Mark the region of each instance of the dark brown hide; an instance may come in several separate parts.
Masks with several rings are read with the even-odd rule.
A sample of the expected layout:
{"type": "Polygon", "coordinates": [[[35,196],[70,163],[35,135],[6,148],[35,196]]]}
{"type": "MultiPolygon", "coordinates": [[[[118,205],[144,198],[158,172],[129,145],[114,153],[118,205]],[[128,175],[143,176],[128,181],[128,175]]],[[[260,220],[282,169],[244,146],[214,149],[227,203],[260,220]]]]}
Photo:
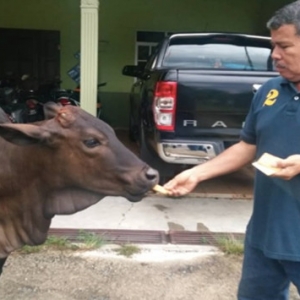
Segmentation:
{"type": "Polygon", "coordinates": [[[0,247],[0,258],[5,258],[9,253],[25,244],[34,245],[39,244],[45,241],[52,217],[56,214],[71,214],[81,210],[97,202],[105,196],[122,196],[131,201],[139,201],[158,181],[158,173],[143,162],[131,152],[117,139],[113,130],[110,126],[77,107],[71,106],[62,107],[52,104],[45,107],[45,114],[48,119],[42,122],[30,124],[0,124],[0,131],[0,247]]]}

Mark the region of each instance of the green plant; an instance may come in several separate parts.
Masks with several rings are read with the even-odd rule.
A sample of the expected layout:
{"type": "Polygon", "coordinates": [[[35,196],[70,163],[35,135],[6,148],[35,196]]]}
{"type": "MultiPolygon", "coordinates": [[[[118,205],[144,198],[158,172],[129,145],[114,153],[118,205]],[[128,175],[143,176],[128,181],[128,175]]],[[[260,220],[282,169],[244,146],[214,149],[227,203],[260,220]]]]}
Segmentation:
{"type": "Polygon", "coordinates": [[[63,250],[75,250],[77,249],[76,245],[73,244],[64,237],[50,236],[49,236],[45,242],[45,243],[41,245],[33,246],[26,245],[22,247],[19,251],[22,253],[26,254],[35,253],[42,251],[47,248],[47,249],[52,248],[50,249],[63,250]]]}
{"type": "Polygon", "coordinates": [[[105,240],[98,236],[93,233],[91,233],[81,230],[79,234],[78,239],[80,243],[78,244],[73,243],[65,237],[51,236],[48,237],[44,244],[36,246],[30,246],[26,245],[21,248],[18,252],[25,254],[36,253],[42,251],[46,249],[63,250],[89,250],[99,248],[105,244],[105,240]]]}
{"type": "Polygon", "coordinates": [[[69,246],[70,244],[70,242],[66,239],[68,238],[63,237],[53,236],[49,236],[46,241],[45,240],[44,246],[48,246],[58,248],[64,248],[69,246]]]}
{"type": "Polygon", "coordinates": [[[243,241],[232,236],[228,237],[222,237],[216,238],[216,243],[219,248],[226,254],[233,255],[242,255],[244,252],[244,245],[243,241]]]}
{"type": "Polygon", "coordinates": [[[27,254],[40,252],[43,248],[43,245],[33,246],[24,245],[21,249],[18,250],[20,253],[27,254]]]}
{"type": "Polygon", "coordinates": [[[102,237],[90,232],[87,232],[83,230],[80,230],[79,233],[78,240],[84,245],[83,248],[86,249],[94,249],[99,248],[104,245],[106,244],[106,242],[102,237]]]}
{"type": "Polygon", "coordinates": [[[114,250],[120,255],[122,255],[127,257],[131,257],[133,255],[141,252],[141,250],[138,246],[130,244],[124,244],[120,246],[120,248],[114,250]]]}
{"type": "Polygon", "coordinates": [[[201,244],[205,245],[210,244],[210,243],[207,238],[208,237],[201,237],[200,242],[201,244]]]}

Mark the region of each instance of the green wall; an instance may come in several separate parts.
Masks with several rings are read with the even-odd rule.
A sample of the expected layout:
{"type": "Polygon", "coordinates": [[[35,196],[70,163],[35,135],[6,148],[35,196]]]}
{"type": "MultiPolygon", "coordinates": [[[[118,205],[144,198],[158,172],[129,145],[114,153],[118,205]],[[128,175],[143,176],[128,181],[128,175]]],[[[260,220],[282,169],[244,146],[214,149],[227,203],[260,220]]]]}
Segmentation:
{"type": "Polygon", "coordinates": [[[116,0],[102,0],[100,6],[100,25],[99,30],[100,38],[100,70],[99,75],[101,81],[115,82],[112,84],[108,84],[106,90],[111,91],[117,90],[121,92],[127,92],[132,80],[121,75],[122,65],[134,63],[135,37],[137,30],[154,31],[227,31],[253,32],[255,29],[255,22],[258,6],[255,1],[229,0],[187,0],[183,1],[167,0],[153,0],[149,1],[131,0],[124,1],[116,0]]]}
{"type": "Polygon", "coordinates": [[[108,122],[115,126],[127,127],[128,121],[128,93],[133,82],[133,78],[122,76],[121,71],[124,65],[134,63],[135,41],[136,31],[140,30],[149,31],[222,31],[245,32],[252,33],[256,30],[255,26],[257,18],[258,2],[245,0],[187,0],[183,1],[169,0],[153,0],[149,1],[131,0],[124,1],[116,0],[102,0],[100,5],[99,36],[100,41],[99,58],[99,81],[107,81],[108,85],[102,90],[105,91],[102,97],[104,104],[103,115],[108,122]]]}
{"type": "MultiPolygon", "coordinates": [[[[134,0],[99,0],[100,4],[99,17],[99,82],[106,81],[108,85],[102,88],[103,116],[113,127],[126,127],[128,123],[128,95],[133,79],[121,75],[122,67],[126,64],[134,64],[135,40],[136,31],[227,31],[266,34],[265,23],[275,9],[292,1],[274,0],[184,0],[150,0],[146,1],[134,0]]],[[[67,71],[78,62],[73,56],[80,48],[80,0],[1,0],[0,5],[0,27],[53,30],[61,30],[61,77],[63,81],[62,87],[71,88],[76,85],[67,75],[67,71]]]]}
{"type": "Polygon", "coordinates": [[[264,0],[259,4],[259,8],[257,16],[256,31],[258,34],[269,35],[269,32],[266,27],[266,23],[272,16],[274,12],[283,6],[292,2],[294,1],[292,0],[264,0]]]}

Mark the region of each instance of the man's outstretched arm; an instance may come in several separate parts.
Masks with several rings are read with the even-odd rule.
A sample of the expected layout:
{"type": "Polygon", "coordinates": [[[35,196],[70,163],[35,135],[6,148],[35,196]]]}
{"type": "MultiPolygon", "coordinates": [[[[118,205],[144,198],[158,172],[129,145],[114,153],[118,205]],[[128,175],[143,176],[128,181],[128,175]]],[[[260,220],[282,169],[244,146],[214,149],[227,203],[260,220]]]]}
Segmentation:
{"type": "Polygon", "coordinates": [[[243,141],[240,142],[232,146],[223,152],[213,159],[205,163],[196,166],[190,169],[184,171],[179,174],[163,186],[168,190],[170,195],[177,196],[181,196],[187,194],[193,190],[200,182],[225,174],[233,172],[245,166],[254,160],[256,151],[256,145],[248,144],[243,141]]]}

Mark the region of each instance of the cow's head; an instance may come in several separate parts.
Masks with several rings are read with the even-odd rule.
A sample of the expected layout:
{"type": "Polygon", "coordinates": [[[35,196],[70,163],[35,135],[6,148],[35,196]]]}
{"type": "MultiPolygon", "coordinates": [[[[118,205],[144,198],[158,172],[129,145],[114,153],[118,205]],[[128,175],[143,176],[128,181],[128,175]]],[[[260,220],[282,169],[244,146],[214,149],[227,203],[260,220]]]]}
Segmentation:
{"type": "Polygon", "coordinates": [[[141,200],[144,196],[158,181],[158,172],[151,168],[123,145],[117,138],[112,127],[77,107],[71,106],[62,107],[52,103],[45,106],[45,112],[46,120],[38,123],[28,124],[6,124],[0,125],[0,135],[7,141],[32,152],[33,156],[31,164],[36,163],[40,169],[39,180],[45,183],[44,189],[47,196],[46,204],[44,208],[45,215],[52,216],[56,214],[69,214],[80,210],[98,201],[105,196],[122,196],[133,202],[141,200]]]}

